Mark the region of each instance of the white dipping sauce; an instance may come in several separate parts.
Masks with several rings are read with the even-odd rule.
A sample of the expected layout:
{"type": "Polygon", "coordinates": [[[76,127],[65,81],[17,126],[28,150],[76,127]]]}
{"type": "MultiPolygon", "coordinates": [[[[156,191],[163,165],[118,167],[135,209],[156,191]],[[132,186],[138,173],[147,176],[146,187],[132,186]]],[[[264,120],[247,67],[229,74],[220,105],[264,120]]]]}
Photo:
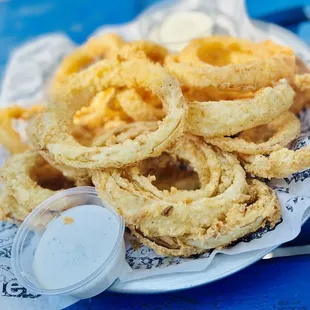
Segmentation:
{"type": "MultiPolygon", "coordinates": [[[[47,225],[46,229],[37,246],[34,257],[33,266],[34,273],[39,283],[46,289],[61,289],[76,284],[89,276],[101,266],[107,259],[116,245],[120,229],[120,223],[116,216],[108,209],[94,205],[84,205],[72,208],[62,213],[59,217],[54,219],[47,225]]],[[[100,275],[103,280],[107,277],[111,278],[111,274],[103,274],[100,275]]],[[[110,267],[106,272],[113,272],[110,267]]],[[[92,291],[90,295],[95,295],[96,292],[92,291]]],[[[105,286],[110,285],[107,282],[105,286]]],[[[121,259],[118,263],[121,264],[121,259]]]]}
{"type": "Polygon", "coordinates": [[[188,12],[176,12],[172,14],[167,16],[159,26],[155,26],[152,30],[150,34],[150,39],[161,44],[165,44],[168,48],[172,50],[179,51],[192,39],[201,36],[206,36],[211,35],[214,24],[213,20],[206,14],[202,12],[194,11],[190,11],[188,12]]]}
{"type": "Polygon", "coordinates": [[[211,31],[213,25],[213,21],[208,15],[201,12],[176,12],[176,13],[169,15],[163,22],[160,28],[159,33],[159,37],[162,42],[180,42],[192,39],[192,38],[197,36],[202,35],[208,31],[211,31]]]}

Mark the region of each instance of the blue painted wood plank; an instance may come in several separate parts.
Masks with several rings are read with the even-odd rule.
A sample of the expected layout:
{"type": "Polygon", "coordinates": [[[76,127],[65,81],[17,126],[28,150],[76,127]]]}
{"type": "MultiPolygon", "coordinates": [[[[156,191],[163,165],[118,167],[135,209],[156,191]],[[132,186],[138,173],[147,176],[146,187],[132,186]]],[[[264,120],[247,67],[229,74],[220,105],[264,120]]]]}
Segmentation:
{"type": "Polygon", "coordinates": [[[103,309],[108,310],[112,309],[131,310],[147,309],[150,310],[168,310],[172,309],[185,310],[204,310],[208,309],[225,310],[304,310],[309,309],[310,305],[309,283],[310,267],[310,256],[304,256],[302,257],[286,258],[267,260],[261,261],[234,275],[214,283],[185,291],[154,295],[123,295],[112,293],[104,293],[94,298],[81,301],[76,304],[66,309],[69,310],[84,310],[88,309],[95,310],[103,309]]]}
{"type": "Polygon", "coordinates": [[[310,0],[275,0],[271,1],[267,0],[246,0],[247,5],[249,14],[253,17],[255,18],[259,18],[259,16],[265,15],[270,13],[280,11],[284,9],[296,7],[310,4],[310,0]]]}
{"type": "Polygon", "coordinates": [[[308,22],[304,22],[299,25],[298,25],[296,33],[298,34],[300,38],[304,40],[309,46],[310,44],[310,21],[308,22]]]}
{"type": "MultiPolygon", "coordinates": [[[[89,34],[102,25],[112,23],[122,23],[131,20],[147,6],[159,0],[124,0],[102,1],[98,0],[94,1],[81,0],[77,1],[71,0],[62,1],[44,0],[8,0],[4,1],[0,0],[0,70],[3,69],[4,65],[8,58],[9,52],[18,45],[33,37],[49,32],[62,31],[68,34],[72,39],[78,43],[83,42],[89,34]]],[[[309,2],[310,0],[280,0],[276,1],[260,0],[247,0],[249,16],[256,17],[267,12],[282,9],[282,8],[295,6],[309,2]]]]}

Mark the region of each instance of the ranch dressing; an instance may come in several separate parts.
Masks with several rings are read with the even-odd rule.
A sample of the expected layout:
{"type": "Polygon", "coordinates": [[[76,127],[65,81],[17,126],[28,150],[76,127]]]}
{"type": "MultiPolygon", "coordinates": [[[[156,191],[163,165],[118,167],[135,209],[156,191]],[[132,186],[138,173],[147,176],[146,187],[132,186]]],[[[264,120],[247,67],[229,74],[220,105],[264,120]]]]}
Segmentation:
{"type": "Polygon", "coordinates": [[[163,44],[171,50],[179,51],[192,39],[201,36],[206,36],[211,35],[214,23],[212,19],[206,14],[201,12],[195,11],[189,11],[187,12],[176,12],[168,16],[164,19],[160,25],[156,25],[149,34],[151,39],[156,42],[163,44]]]}
{"type": "MultiPolygon", "coordinates": [[[[120,223],[116,216],[109,209],[94,205],[81,205],[62,212],[60,216],[52,220],[47,226],[36,248],[33,263],[33,271],[36,278],[43,288],[50,289],[60,289],[68,287],[86,279],[105,263],[115,248],[120,228],[120,223]]],[[[97,294],[113,283],[118,276],[123,262],[125,253],[124,244],[122,244],[117,255],[105,269],[97,276],[93,282],[80,289],[77,295],[83,298],[84,294],[88,297],[97,294]]]]}

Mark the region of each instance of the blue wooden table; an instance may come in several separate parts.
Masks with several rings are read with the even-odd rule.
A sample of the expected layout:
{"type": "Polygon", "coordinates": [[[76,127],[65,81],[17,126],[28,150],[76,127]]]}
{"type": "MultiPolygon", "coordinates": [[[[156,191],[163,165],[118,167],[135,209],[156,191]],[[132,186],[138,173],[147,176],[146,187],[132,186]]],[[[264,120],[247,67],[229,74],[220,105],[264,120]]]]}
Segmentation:
{"type": "MultiPolygon", "coordinates": [[[[170,309],[186,310],[203,309],[243,309],[300,310],[310,309],[310,256],[300,256],[298,257],[282,258],[261,261],[230,277],[211,284],[185,291],[156,295],[123,295],[111,293],[104,293],[94,298],[82,301],[68,308],[69,310],[126,309],[130,310],[145,309],[159,310],[170,309]]],[[[80,43],[96,28],[104,24],[122,23],[130,20],[148,5],[153,3],[157,0],[92,0],[0,0],[0,78],[7,61],[10,51],[15,47],[33,37],[47,32],[62,31],[66,32],[75,42],[80,43]]],[[[250,15],[255,18],[283,8],[301,5],[310,4],[310,0],[247,0],[250,15]]],[[[291,27],[301,38],[310,43],[310,22],[291,27]]],[[[289,244],[310,244],[310,223],[308,222],[303,228],[301,235],[289,244]]]]}

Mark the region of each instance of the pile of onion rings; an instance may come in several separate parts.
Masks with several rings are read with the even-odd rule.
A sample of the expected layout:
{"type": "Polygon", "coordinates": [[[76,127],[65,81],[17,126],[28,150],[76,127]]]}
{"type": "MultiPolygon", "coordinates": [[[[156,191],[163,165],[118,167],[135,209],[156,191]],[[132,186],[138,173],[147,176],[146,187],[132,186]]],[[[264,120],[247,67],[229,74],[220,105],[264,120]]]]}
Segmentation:
{"type": "Polygon", "coordinates": [[[277,45],[270,41],[255,43],[239,38],[214,36],[192,40],[178,55],[170,54],[166,48],[155,43],[143,41],[126,42],[114,33],[91,39],[64,59],[55,74],[45,109],[35,107],[29,110],[15,107],[0,111],[1,133],[0,143],[13,154],[0,170],[2,185],[0,196],[0,219],[22,221],[36,206],[56,192],[73,186],[94,185],[99,195],[112,206],[124,219],[127,227],[138,240],[163,255],[188,256],[199,254],[214,248],[224,247],[265,226],[273,228],[281,221],[280,205],[277,196],[260,178],[283,178],[290,174],[310,167],[310,148],[305,147],[296,151],[290,150],[289,146],[300,134],[301,126],[297,114],[310,104],[310,72],[301,59],[296,57],[292,49],[277,45]],[[28,141],[22,141],[12,124],[14,118],[26,120],[28,141]]]}

